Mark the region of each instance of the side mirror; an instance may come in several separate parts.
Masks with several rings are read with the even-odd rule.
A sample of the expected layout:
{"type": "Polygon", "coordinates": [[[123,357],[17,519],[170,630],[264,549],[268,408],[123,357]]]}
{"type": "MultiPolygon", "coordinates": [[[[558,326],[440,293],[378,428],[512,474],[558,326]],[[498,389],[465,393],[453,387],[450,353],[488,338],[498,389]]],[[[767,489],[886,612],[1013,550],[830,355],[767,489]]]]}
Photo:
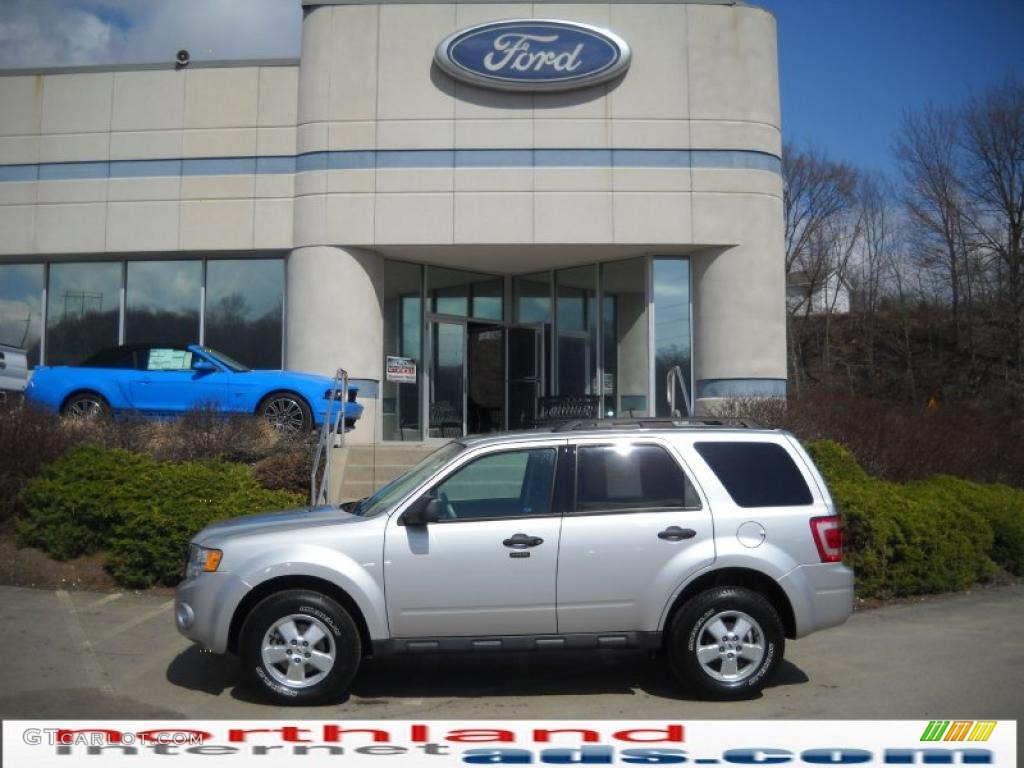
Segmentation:
{"type": "Polygon", "coordinates": [[[192,368],[193,372],[204,374],[213,373],[218,370],[214,364],[204,359],[199,359],[193,363],[192,368]]]}
{"type": "Polygon", "coordinates": [[[415,501],[403,514],[399,523],[408,526],[425,526],[439,521],[442,507],[440,500],[425,494],[415,501]]]}

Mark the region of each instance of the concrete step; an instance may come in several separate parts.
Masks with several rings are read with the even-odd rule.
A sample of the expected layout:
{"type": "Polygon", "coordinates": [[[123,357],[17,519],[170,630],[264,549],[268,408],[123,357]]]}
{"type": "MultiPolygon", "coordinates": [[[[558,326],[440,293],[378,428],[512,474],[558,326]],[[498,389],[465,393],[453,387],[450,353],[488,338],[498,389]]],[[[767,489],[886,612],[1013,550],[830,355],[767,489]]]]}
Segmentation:
{"type": "Polygon", "coordinates": [[[349,447],[349,463],[357,465],[374,465],[412,466],[437,449],[439,446],[433,445],[409,444],[411,445],[374,444],[376,445],[358,445],[349,447]]]}

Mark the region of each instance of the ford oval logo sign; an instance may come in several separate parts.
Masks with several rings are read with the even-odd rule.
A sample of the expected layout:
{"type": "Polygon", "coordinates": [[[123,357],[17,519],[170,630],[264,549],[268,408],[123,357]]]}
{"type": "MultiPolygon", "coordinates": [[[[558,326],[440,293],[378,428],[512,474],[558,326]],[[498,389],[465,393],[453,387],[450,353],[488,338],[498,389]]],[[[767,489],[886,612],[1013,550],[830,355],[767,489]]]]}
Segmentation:
{"type": "Polygon", "coordinates": [[[484,87],[516,91],[552,91],[579,88],[610,80],[628,69],[631,53],[627,43],[611,32],[588,25],[568,21],[537,19],[516,19],[482,24],[458,31],[441,42],[434,53],[437,64],[452,77],[484,87]]]}

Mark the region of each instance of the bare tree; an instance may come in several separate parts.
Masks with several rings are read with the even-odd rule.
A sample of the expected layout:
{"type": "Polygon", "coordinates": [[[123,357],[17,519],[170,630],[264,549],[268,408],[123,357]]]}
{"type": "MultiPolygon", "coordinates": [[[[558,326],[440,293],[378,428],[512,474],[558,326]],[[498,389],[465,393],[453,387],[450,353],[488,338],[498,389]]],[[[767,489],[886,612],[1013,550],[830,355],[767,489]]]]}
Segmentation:
{"type": "Polygon", "coordinates": [[[805,255],[809,244],[829,219],[847,208],[853,196],[856,184],[856,170],[850,165],[833,161],[815,148],[800,149],[788,141],[783,148],[782,169],[784,188],[785,247],[785,263],[787,274],[798,268],[801,257],[805,255]]]}
{"type": "MultiPolygon", "coordinates": [[[[836,280],[841,287],[851,251],[845,249],[839,240],[847,233],[848,217],[855,196],[857,173],[852,166],[834,161],[814,148],[801,149],[788,142],[783,151],[784,212],[785,224],[785,262],[787,277],[799,275],[798,290],[803,294],[800,301],[792,302],[788,308],[788,341],[794,387],[798,392],[806,375],[805,352],[809,317],[815,309],[815,302],[819,297],[824,306],[818,308],[828,312],[834,309],[835,296],[830,297],[830,287],[836,280]]],[[[827,358],[828,334],[826,330],[825,339],[827,358]]]]}
{"type": "Polygon", "coordinates": [[[964,276],[964,213],[965,203],[962,185],[963,168],[959,150],[961,134],[961,122],[957,111],[929,105],[919,111],[905,112],[895,147],[895,152],[904,182],[904,202],[913,232],[913,239],[921,266],[927,269],[936,269],[942,274],[949,293],[954,324],[959,330],[964,276]]]}
{"type": "Polygon", "coordinates": [[[973,230],[987,249],[994,255],[997,266],[996,286],[1001,322],[1011,332],[1013,357],[1018,377],[1024,376],[1024,82],[1011,78],[969,101],[963,112],[963,130],[962,145],[967,161],[966,185],[973,204],[969,214],[973,230]]]}

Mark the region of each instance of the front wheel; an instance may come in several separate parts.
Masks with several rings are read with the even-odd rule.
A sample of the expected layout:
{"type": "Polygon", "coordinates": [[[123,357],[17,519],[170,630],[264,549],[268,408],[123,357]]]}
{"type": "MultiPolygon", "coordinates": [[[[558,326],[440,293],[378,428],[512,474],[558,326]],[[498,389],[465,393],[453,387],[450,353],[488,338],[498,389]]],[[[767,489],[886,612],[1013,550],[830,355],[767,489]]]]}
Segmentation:
{"type": "Polygon", "coordinates": [[[670,665],[681,682],[704,697],[719,700],[737,700],[755,696],[779,666],[784,653],[785,633],[778,613],[768,600],[756,592],[740,587],[719,587],[704,592],[691,599],[678,611],[673,619],[668,640],[670,665]]]}
{"type": "Polygon", "coordinates": [[[358,630],[349,613],[335,601],[321,593],[304,590],[287,590],[266,598],[252,610],[243,625],[240,638],[240,653],[244,673],[252,685],[274,703],[288,705],[310,705],[334,700],[343,695],[358,670],[362,652],[358,630]]]}
{"type": "Polygon", "coordinates": [[[296,436],[304,434],[312,428],[312,419],[310,410],[302,398],[288,392],[281,392],[269,395],[260,404],[257,411],[265,420],[281,434],[289,436],[296,436]]]}

